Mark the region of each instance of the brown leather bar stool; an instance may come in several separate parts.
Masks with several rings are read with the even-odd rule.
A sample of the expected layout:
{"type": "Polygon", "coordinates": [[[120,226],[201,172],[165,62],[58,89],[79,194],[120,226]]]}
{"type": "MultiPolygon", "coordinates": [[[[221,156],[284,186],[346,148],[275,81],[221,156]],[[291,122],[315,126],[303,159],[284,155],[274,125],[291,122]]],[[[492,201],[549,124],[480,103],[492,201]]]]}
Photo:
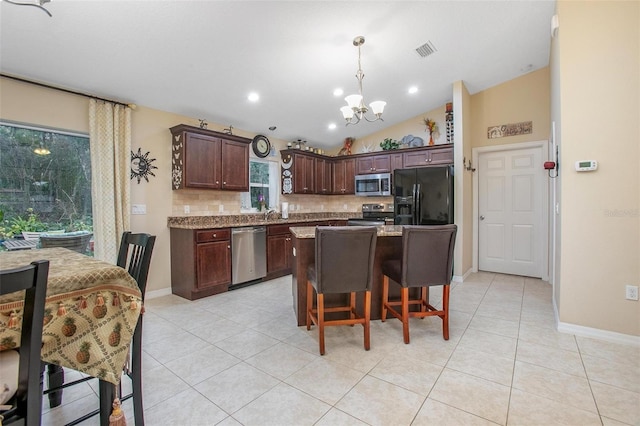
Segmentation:
{"type": "Polygon", "coordinates": [[[439,316],[443,322],[443,336],[445,340],[449,340],[449,293],[452,274],[453,254],[457,228],[455,224],[450,225],[422,226],[404,226],[402,239],[402,259],[389,260],[382,263],[383,283],[382,309],[381,320],[386,321],[387,311],[402,321],[404,341],[407,345],[410,341],[409,330],[409,317],[439,316]],[[429,303],[429,286],[443,285],[442,309],[438,310],[429,303]],[[389,282],[390,278],[401,286],[401,301],[388,301],[389,282]],[[409,289],[412,287],[420,288],[420,299],[409,299],[409,289]],[[420,305],[420,311],[409,311],[409,305],[420,305]],[[393,306],[401,306],[401,311],[394,310],[393,306]]]}
{"type": "Polygon", "coordinates": [[[325,354],[324,327],[329,326],[362,324],[364,328],[364,346],[366,350],[370,350],[370,318],[371,292],[373,277],[373,266],[377,237],[377,229],[373,227],[317,227],[315,237],[315,264],[309,265],[307,273],[307,310],[306,325],[308,331],[312,322],[318,326],[319,336],[319,350],[321,355],[325,354]],[[350,294],[348,305],[325,307],[324,295],[337,293],[350,294]],[[360,316],[356,311],[356,292],[364,292],[364,316],[360,316]],[[326,320],[325,313],[348,312],[350,318],[326,320]],[[313,295],[315,289],[317,296],[316,308],[313,307],[313,295]]]}

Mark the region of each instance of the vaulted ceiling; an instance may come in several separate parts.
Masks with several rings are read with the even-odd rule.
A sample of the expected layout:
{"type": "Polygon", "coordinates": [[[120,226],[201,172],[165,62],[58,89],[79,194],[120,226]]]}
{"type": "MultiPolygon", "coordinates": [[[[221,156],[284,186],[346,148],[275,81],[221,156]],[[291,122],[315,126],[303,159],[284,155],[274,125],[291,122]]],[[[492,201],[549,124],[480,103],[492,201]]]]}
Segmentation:
{"type": "Polygon", "coordinates": [[[556,1],[539,0],[505,1],[181,1],[53,0],[45,5],[52,17],[34,7],[22,7],[3,2],[0,7],[0,66],[2,73],[128,103],[133,103],[287,140],[304,139],[316,147],[338,147],[347,136],[362,137],[452,101],[452,83],[461,79],[472,94],[548,65],[550,44],[550,25],[556,1]],[[344,105],[344,95],[357,92],[357,48],[351,43],[358,34],[367,38],[362,48],[363,90],[365,101],[385,100],[384,121],[345,127],[339,108],[344,105]],[[430,41],[436,52],[426,57],[420,56],[415,49],[430,41]],[[260,94],[258,103],[246,100],[250,91],[260,94]],[[341,87],[346,94],[336,97],[332,92],[341,87]],[[412,85],[418,89],[414,95],[407,92],[412,85]],[[334,131],[328,128],[330,123],[338,124],[334,131]]]}

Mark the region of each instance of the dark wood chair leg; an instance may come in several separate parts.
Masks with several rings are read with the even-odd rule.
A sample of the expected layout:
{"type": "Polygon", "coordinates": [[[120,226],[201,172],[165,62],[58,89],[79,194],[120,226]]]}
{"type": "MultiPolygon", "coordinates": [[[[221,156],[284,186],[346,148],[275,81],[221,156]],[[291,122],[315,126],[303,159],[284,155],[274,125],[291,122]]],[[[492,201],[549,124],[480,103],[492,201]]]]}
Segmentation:
{"type": "Polygon", "coordinates": [[[409,294],[408,296],[409,291],[408,287],[402,287],[401,292],[401,304],[402,314],[401,314],[403,326],[403,335],[405,344],[410,344],[409,329],[409,317],[408,302],[409,294]]]}
{"type": "MultiPolygon", "coordinates": [[[[48,388],[53,388],[61,386],[64,382],[64,371],[62,367],[57,365],[51,364],[47,364],[48,388]]],[[[50,409],[59,406],[62,402],[62,396],[63,392],[61,388],[60,390],[53,392],[48,394],[49,403],[50,409]]]]}
{"type": "Polygon", "coordinates": [[[99,380],[100,409],[100,426],[109,426],[109,417],[112,411],[112,404],[115,397],[115,385],[107,381],[99,380]]]}
{"type": "Polygon", "coordinates": [[[134,417],[136,426],[144,426],[143,392],[142,387],[142,316],[138,319],[138,324],[134,333],[133,341],[132,366],[133,371],[131,376],[133,393],[134,417]]]}

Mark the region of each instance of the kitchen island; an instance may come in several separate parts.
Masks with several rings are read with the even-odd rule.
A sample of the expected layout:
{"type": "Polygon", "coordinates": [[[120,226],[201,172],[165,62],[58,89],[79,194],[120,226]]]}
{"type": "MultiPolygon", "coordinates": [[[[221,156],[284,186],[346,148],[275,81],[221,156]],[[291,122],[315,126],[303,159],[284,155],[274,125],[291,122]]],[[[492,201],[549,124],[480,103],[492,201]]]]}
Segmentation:
{"type": "MultiPolygon", "coordinates": [[[[296,315],[298,327],[306,324],[305,312],[306,308],[307,282],[307,270],[309,265],[315,262],[315,227],[290,227],[293,243],[292,284],[293,307],[296,315]]],[[[371,295],[371,319],[380,319],[381,315],[382,281],[383,276],[381,269],[382,262],[388,259],[400,257],[402,248],[402,226],[378,226],[373,276],[373,283],[371,295]]],[[[340,301],[349,295],[333,295],[325,295],[325,304],[329,306],[336,303],[345,303],[340,301]]],[[[389,291],[391,299],[400,294],[399,286],[390,286],[389,291]]],[[[358,296],[357,308],[359,312],[363,312],[362,298],[358,296]]],[[[349,256],[349,252],[345,252],[343,256],[349,256]]]]}

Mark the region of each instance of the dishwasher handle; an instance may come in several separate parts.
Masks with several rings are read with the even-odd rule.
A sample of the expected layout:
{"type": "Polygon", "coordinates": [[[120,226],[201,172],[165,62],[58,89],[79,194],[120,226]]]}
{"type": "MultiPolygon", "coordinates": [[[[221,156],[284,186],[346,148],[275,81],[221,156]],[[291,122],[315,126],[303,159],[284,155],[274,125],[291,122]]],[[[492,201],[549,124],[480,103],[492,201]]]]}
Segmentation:
{"type": "Polygon", "coordinates": [[[249,233],[265,233],[266,231],[266,227],[262,226],[258,227],[253,227],[233,228],[232,230],[232,234],[249,233]]]}

